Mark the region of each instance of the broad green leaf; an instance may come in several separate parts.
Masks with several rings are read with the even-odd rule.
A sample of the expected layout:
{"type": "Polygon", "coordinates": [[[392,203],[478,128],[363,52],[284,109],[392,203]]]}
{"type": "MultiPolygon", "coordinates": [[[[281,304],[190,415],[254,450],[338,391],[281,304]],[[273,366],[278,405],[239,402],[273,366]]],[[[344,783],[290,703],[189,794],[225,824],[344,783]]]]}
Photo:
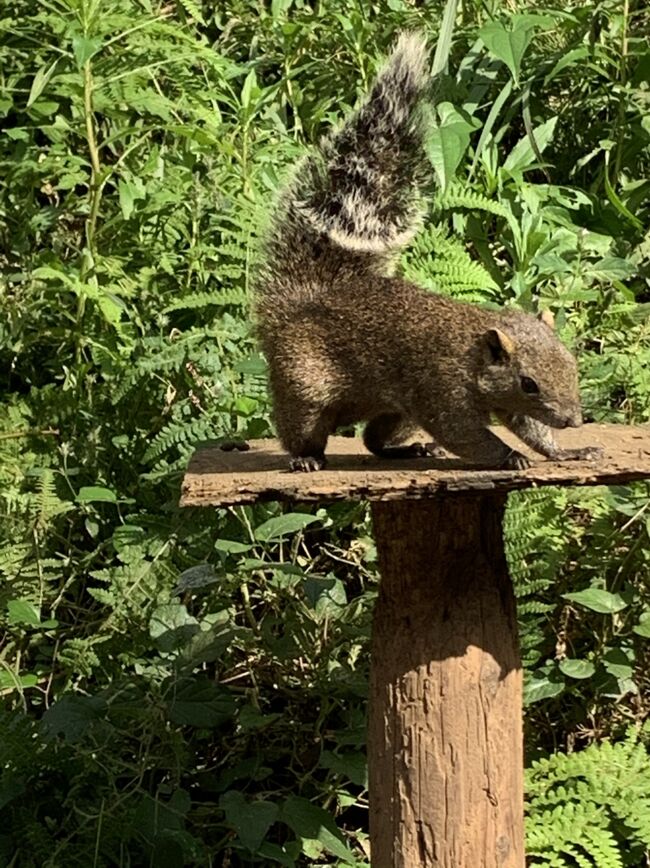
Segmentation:
{"type": "Polygon", "coordinates": [[[637,270],[629,261],[620,257],[609,256],[603,258],[592,265],[588,266],[588,272],[601,282],[617,280],[626,280],[633,276],[637,270]]]}
{"type": "MultiPolygon", "coordinates": [[[[503,169],[512,174],[517,174],[525,171],[535,164],[537,160],[530,138],[527,134],[512,149],[503,164],[503,169]]],[[[554,115],[542,124],[534,128],[533,133],[539,152],[543,152],[552,139],[558,118],[554,115]]]]}
{"type": "Polygon", "coordinates": [[[336,617],[347,603],[347,596],[344,583],[336,577],[331,575],[324,577],[309,575],[301,583],[306,596],[319,619],[326,617],[336,617]]]}
{"type": "Polygon", "coordinates": [[[234,406],[238,414],[244,416],[252,416],[259,408],[259,401],[253,398],[246,396],[240,396],[234,401],[234,406]]]}
{"type": "Polygon", "coordinates": [[[243,558],[239,565],[238,565],[240,569],[248,571],[260,569],[263,569],[269,566],[268,562],[262,558],[243,558]]]}
{"type": "Polygon", "coordinates": [[[20,127],[11,127],[4,130],[4,135],[6,135],[8,139],[13,140],[28,141],[30,138],[30,134],[26,128],[20,127]]]}
{"type": "Polygon", "coordinates": [[[246,114],[249,115],[250,111],[251,102],[256,99],[259,94],[259,88],[257,82],[255,69],[254,68],[249,71],[244,82],[241,93],[241,102],[246,114]]]}
{"type": "Polygon", "coordinates": [[[640,692],[632,677],[622,677],[616,679],[617,689],[616,694],[604,694],[607,695],[615,695],[622,696],[631,693],[636,695],[640,692]]]}
{"type": "Polygon", "coordinates": [[[264,728],[278,720],[282,719],[283,715],[279,713],[265,714],[261,713],[258,709],[251,705],[247,705],[240,709],[238,719],[238,723],[242,730],[251,730],[264,728]]]}
{"type": "Polygon", "coordinates": [[[487,23],[479,31],[479,36],[488,49],[494,56],[503,61],[511,72],[515,84],[519,84],[519,77],[522,60],[527,48],[531,41],[536,28],[544,28],[552,25],[553,20],[550,16],[520,15],[514,14],[506,22],[493,20],[487,23]]]}
{"type": "Polygon", "coordinates": [[[476,127],[476,123],[467,119],[450,102],[443,102],[437,107],[440,119],[438,124],[432,128],[427,141],[427,152],[436,173],[440,186],[444,192],[452,180],[469,144],[471,134],[476,127]]]}
{"type": "Polygon", "coordinates": [[[624,515],[631,517],[636,516],[645,501],[641,502],[634,494],[629,486],[613,486],[607,488],[604,496],[608,505],[624,515]]]}
{"type": "Polygon", "coordinates": [[[41,724],[46,734],[50,736],[62,736],[68,742],[78,741],[95,722],[104,718],[107,710],[107,704],[102,698],[69,693],[64,695],[52,706],[47,710],[43,716],[41,724]]]}
{"type": "Polygon", "coordinates": [[[218,726],[231,718],[235,711],[235,702],[230,692],[205,678],[194,678],[177,682],[173,684],[168,695],[167,707],[170,720],[174,723],[207,728],[218,726]]]}
{"type": "Polygon", "coordinates": [[[312,515],[300,513],[287,513],[274,517],[266,521],[255,529],[255,536],[258,540],[267,542],[277,540],[286,535],[294,533],[317,521],[317,517],[312,515]]]}
{"type": "Polygon", "coordinates": [[[272,0],[271,5],[271,13],[273,18],[277,19],[285,16],[293,4],[293,0],[272,0]]]}
{"type": "Polygon", "coordinates": [[[69,288],[73,288],[74,284],[74,280],[62,270],[48,266],[40,266],[32,271],[32,276],[36,278],[41,278],[45,279],[58,280],[66,284],[69,288]]]}
{"type": "Polygon", "coordinates": [[[152,614],[149,625],[149,632],[159,650],[165,652],[171,652],[183,647],[200,629],[198,620],[190,615],[184,605],[176,602],[158,606],[152,614]]]}
{"type": "Polygon", "coordinates": [[[545,86],[553,80],[561,71],[569,66],[581,61],[588,57],[591,49],[585,45],[574,49],[562,55],[550,72],[545,76],[544,83],[545,86]]]}
{"type": "Polygon", "coordinates": [[[118,182],[118,192],[120,205],[124,219],[128,220],[133,213],[135,205],[134,204],[136,200],[144,200],[146,197],[146,190],[143,182],[140,178],[134,177],[129,179],[124,178],[120,178],[118,182]]]}
{"type": "Polygon", "coordinates": [[[639,622],[633,629],[636,634],[646,638],[650,638],[650,613],[645,613],[641,615],[639,622]]]}
{"type": "Polygon", "coordinates": [[[250,634],[250,629],[241,627],[233,627],[228,624],[217,623],[206,628],[204,620],[201,625],[201,630],[197,632],[183,645],[175,659],[175,663],[178,668],[194,670],[203,663],[212,662],[219,659],[233,644],[237,639],[246,639],[250,634]]]}
{"type": "Polygon", "coordinates": [[[215,542],[214,546],[216,550],[229,554],[241,554],[251,550],[252,545],[230,540],[223,539],[219,539],[215,542]]]}
{"type": "Polygon", "coordinates": [[[627,655],[623,649],[619,648],[609,648],[602,658],[604,669],[618,680],[625,680],[632,679],[634,672],[634,660],[627,655]]]}
{"type": "Polygon", "coordinates": [[[365,753],[348,751],[337,755],[329,751],[323,751],[320,762],[321,766],[343,776],[348,779],[353,783],[364,788],[368,786],[367,762],[365,753]]]}
{"type": "Polygon", "coordinates": [[[25,624],[31,626],[37,626],[41,625],[40,612],[30,601],[24,600],[10,600],[7,605],[8,615],[8,620],[10,624],[25,624]]]}
{"type": "Polygon", "coordinates": [[[79,503],[96,502],[117,503],[117,498],[114,492],[104,487],[98,486],[82,487],[77,495],[76,500],[79,503]]]}
{"type": "Polygon", "coordinates": [[[577,659],[567,658],[559,662],[559,667],[562,673],[567,676],[574,679],[586,679],[591,677],[595,672],[595,665],[590,661],[577,659]]]}
{"type": "Polygon", "coordinates": [[[239,791],[230,791],[222,795],[219,801],[219,805],[224,812],[226,819],[235,829],[242,843],[252,853],[256,853],[272,824],[277,820],[279,813],[279,806],[272,802],[261,800],[247,801],[239,791]]]}
{"type": "Polygon", "coordinates": [[[0,670],[0,690],[20,690],[24,688],[32,687],[38,685],[38,676],[31,674],[21,675],[12,671],[0,670]]]}
{"type": "Polygon", "coordinates": [[[56,58],[50,66],[44,65],[38,70],[33,80],[26,106],[28,109],[36,101],[43,91],[53,74],[60,58],[56,58]]]}
{"type": "Polygon", "coordinates": [[[301,847],[302,853],[306,858],[308,865],[323,864],[323,855],[324,845],[319,840],[313,839],[301,838],[301,847]]]}
{"type": "Polygon", "coordinates": [[[618,594],[612,593],[602,589],[596,588],[589,588],[584,590],[565,594],[562,597],[583,607],[602,614],[612,614],[624,610],[629,604],[618,594]]]}
{"type": "Polygon", "coordinates": [[[345,841],[332,816],[326,811],[303,798],[296,796],[290,796],[284,803],[281,810],[281,819],[293,830],[295,834],[304,839],[317,841],[330,853],[347,863],[355,861],[353,855],[346,845],[345,841]]]}
{"type": "Polygon", "coordinates": [[[98,300],[98,306],[101,311],[106,322],[115,328],[119,331],[123,314],[127,308],[120,299],[112,293],[104,291],[98,300]]]}
{"type": "Polygon", "coordinates": [[[526,679],[524,686],[523,693],[524,705],[530,705],[539,701],[557,696],[564,690],[565,684],[557,672],[552,672],[548,675],[534,676],[526,679]]]}
{"type": "Polygon", "coordinates": [[[167,801],[162,794],[168,791],[167,787],[161,786],[155,798],[147,793],[143,794],[139,804],[135,801],[135,809],[132,814],[131,821],[132,825],[145,840],[152,841],[154,845],[151,855],[147,860],[151,868],[183,868],[187,864],[183,857],[183,852],[188,850],[181,846],[181,842],[186,841],[186,834],[183,830],[186,816],[191,807],[191,799],[186,790],[176,789],[167,801]]]}
{"type": "Polygon", "coordinates": [[[281,845],[277,845],[269,842],[264,842],[258,849],[258,855],[268,860],[262,864],[268,864],[269,866],[277,864],[291,868],[296,868],[296,862],[300,856],[301,846],[299,841],[288,841],[281,845]]]}
{"type": "Polygon", "coordinates": [[[98,37],[89,38],[82,36],[73,37],[72,43],[74,55],[79,69],[82,69],[87,60],[97,53],[102,44],[102,39],[98,37]]]}
{"type": "Polygon", "coordinates": [[[220,580],[211,564],[199,564],[183,571],[180,575],[177,583],[174,589],[174,594],[178,594],[183,593],[189,590],[199,589],[213,584],[220,580]]]}

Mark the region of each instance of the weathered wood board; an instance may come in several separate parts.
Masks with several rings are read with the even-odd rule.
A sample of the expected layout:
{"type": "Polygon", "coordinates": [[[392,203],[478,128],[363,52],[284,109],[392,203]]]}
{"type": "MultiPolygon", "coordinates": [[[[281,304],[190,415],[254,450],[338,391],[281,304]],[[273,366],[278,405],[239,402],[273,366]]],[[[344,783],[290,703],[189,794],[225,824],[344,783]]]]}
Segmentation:
{"type": "Polygon", "coordinates": [[[367,452],[359,438],[331,437],[326,454],[329,464],[325,470],[307,474],[289,472],[287,456],[276,441],[270,439],[249,441],[249,451],[224,451],[218,446],[201,446],[191,459],[183,484],[181,506],[204,506],[251,503],[262,500],[307,501],[417,499],[463,492],[500,492],[544,485],[585,485],[622,483],[650,477],[650,425],[635,426],[589,424],[577,429],[568,429],[557,432],[557,440],[565,447],[600,446],[605,451],[602,458],[589,461],[554,462],[535,455],[504,429],[494,429],[502,438],[531,457],[534,465],[523,471],[476,469],[451,456],[447,459],[424,458],[401,460],[378,459],[367,452]]]}

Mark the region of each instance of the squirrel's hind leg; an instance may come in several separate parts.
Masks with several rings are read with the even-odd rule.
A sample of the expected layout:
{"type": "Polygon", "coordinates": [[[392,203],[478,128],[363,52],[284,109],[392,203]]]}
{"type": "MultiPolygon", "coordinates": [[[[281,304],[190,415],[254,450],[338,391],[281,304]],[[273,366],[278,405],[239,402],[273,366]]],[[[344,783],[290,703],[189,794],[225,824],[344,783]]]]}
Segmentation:
{"type": "Polygon", "coordinates": [[[279,438],[290,456],[289,466],[291,471],[310,472],[322,469],[327,465],[324,453],[328,438],[333,429],[333,414],[327,409],[313,405],[300,404],[296,403],[285,412],[275,412],[276,425],[279,438]]]}
{"type": "Polygon", "coordinates": [[[394,458],[398,459],[422,457],[431,454],[430,448],[421,443],[402,444],[417,429],[416,425],[397,413],[386,413],[375,417],[369,421],[365,428],[363,436],[364,444],[369,451],[381,458],[394,458]]]}

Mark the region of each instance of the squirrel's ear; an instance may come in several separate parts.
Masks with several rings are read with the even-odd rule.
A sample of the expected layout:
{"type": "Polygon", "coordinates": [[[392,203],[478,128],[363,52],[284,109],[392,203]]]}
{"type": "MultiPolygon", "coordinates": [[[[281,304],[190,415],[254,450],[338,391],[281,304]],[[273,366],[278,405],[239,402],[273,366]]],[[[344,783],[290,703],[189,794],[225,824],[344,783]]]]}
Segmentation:
{"type": "Polygon", "coordinates": [[[486,339],[493,361],[498,362],[508,362],[510,358],[515,352],[515,343],[507,334],[496,328],[487,330],[486,339]]]}
{"type": "Polygon", "coordinates": [[[538,320],[542,322],[546,325],[553,330],[555,329],[555,322],[553,313],[548,309],[547,309],[540,312],[537,316],[538,320]]]}

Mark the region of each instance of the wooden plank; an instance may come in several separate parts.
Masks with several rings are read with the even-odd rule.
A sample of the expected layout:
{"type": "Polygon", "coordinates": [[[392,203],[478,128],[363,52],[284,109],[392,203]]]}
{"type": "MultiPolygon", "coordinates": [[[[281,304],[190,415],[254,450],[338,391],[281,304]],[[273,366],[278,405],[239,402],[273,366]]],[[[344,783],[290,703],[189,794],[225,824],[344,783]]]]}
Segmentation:
{"type": "Polygon", "coordinates": [[[544,485],[587,485],[623,483],[650,477],[650,426],[599,425],[591,424],[578,429],[568,429],[557,432],[557,440],[564,447],[602,446],[605,456],[595,461],[553,462],[531,453],[509,432],[499,428],[494,429],[502,438],[531,457],[533,465],[524,471],[484,470],[470,467],[457,458],[440,459],[426,458],[394,461],[377,458],[366,452],[359,438],[330,437],[327,452],[328,466],[325,470],[306,474],[289,472],[287,457],[276,440],[250,440],[248,451],[224,451],[218,446],[201,446],[192,457],[183,483],[181,506],[211,506],[252,503],[260,500],[307,501],[417,499],[454,493],[499,492],[544,485]]]}

